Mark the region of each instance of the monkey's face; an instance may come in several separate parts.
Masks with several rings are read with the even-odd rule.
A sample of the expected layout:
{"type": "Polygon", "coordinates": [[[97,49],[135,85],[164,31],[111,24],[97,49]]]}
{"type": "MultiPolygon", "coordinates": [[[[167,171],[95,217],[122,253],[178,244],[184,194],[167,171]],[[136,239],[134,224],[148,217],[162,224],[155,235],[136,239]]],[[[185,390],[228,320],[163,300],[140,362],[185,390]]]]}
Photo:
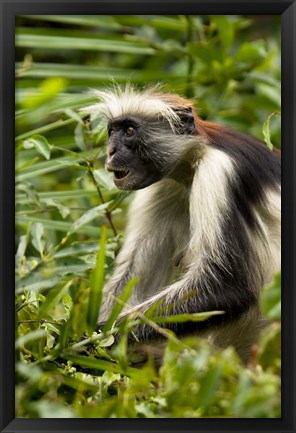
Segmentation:
{"type": "Polygon", "coordinates": [[[108,125],[108,134],[107,157],[105,166],[107,170],[114,173],[114,183],[119,189],[126,190],[137,190],[148,186],[163,178],[169,172],[169,164],[163,164],[163,159],[159,150],[156,155],[155,136],[155,129],[158,126],[153,125],[154,129],[154,140],[151,126],[148,121],[134,117],[127,116],[123,116],[112,120],[108,125]]]}

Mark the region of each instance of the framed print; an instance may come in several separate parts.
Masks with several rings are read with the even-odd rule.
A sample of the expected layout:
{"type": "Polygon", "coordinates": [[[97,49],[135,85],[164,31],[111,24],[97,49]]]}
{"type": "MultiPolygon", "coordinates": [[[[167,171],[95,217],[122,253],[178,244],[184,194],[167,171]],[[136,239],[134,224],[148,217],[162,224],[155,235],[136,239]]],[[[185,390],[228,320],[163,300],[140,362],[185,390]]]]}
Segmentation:
{"type": "Polygon", "coordinates": [[[115,432],[119,431],[250,432],[295,432],[295,344],[295,176],[295,1],[158,1],[64,1],[58,2],[1,0],[1,291],[1,432],[115,432]]]}

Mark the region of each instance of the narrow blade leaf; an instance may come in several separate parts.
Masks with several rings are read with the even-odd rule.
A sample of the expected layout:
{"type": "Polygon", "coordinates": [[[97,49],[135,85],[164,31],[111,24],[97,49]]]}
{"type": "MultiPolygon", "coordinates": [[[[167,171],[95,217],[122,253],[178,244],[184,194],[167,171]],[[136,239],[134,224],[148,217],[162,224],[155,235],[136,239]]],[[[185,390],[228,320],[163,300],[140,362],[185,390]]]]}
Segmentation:
{"type": "Polygon", "coordinates": [[[99,313],[100,308],[102,301],[102,294],[104,282],[105,270],[104,272],[105,260],[105,253],[107,237],[107,230],[104,225],[101,229],[100,247],[96,259],[96,265],[91,276],[91,282],[89,298],[88,304],[87,319],[88,330],[91,334],[95,329],[97,324],[99,313]]]}

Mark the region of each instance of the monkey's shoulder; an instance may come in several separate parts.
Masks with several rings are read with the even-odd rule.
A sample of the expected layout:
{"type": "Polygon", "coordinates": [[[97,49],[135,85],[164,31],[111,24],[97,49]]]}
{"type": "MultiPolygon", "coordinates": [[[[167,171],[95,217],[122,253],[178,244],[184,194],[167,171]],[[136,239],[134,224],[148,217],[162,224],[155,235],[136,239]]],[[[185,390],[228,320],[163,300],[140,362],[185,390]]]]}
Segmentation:
{"type": "Polygon", "coordinates": [[[280,183],[281,175],[281,154],[279,150],[271,151],[264,142],[252,136],[215,124],[209,122],[205,122],[205,129],[208,139],[208,145],[225,153],[233,161],[236,171],[241,178],[248,183],[258,182],[258,186],[267,187],[271,187],[280,183]]]}

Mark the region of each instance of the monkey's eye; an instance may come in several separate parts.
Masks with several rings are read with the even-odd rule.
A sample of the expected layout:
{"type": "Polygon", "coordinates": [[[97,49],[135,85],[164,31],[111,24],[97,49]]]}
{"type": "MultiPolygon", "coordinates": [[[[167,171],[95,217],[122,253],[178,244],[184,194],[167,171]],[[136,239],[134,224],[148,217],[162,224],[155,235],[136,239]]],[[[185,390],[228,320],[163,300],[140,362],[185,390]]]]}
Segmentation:
{"type": "Polygon", "coordinates": [[[130,137],[134,135],[135,131],[135,130],[134,128],[130,126],[131,127],[128,127],[125,131],[125,135],[128,137],[130,137]]]}

